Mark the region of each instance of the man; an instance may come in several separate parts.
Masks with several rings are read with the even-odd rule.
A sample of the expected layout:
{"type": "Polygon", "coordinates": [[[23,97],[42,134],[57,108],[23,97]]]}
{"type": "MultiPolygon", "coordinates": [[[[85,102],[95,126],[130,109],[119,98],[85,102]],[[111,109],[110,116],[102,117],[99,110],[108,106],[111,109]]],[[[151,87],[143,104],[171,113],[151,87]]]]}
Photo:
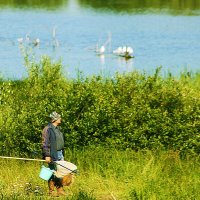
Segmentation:
{"type": "MultiPolygon", "coordinates": [[[[42,134],[42,143],[43,157],[49,165],[50,170],[51,169],[56,170],[56,166],[55,161],[65,160],[64,159],[64,138],[62,133],[59,129],[58,127],[61,123],[61,115],[60,115],[56,112],[52,112],[50,115],[50,121],[47,126],[43,129],[42,134]]],[[[54,175],[52,175],[48,182],[49,190],[49,195],[54,196],[66,195],[66,194],[63,189],[63,180],[59,178],[58,178],[54,175]],[[54,190],[55,186],[57,190],[57,194],[53,192],[55,191],[54,190]]]]}

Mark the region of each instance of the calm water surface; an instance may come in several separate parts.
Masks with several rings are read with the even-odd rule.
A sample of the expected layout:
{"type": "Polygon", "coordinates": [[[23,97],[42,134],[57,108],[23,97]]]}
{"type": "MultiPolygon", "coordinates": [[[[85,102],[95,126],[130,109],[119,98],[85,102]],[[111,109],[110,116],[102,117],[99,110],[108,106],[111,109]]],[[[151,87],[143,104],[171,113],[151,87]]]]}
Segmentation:
{"type": "Polygon", "coordinates": [[[31,50],[37,60],[41,55],[48,55],[54,60],[61,59],[67,74],[71,77],[76,77],[77,71],[82,71],[84,75],[102,74],[107,76],[111,76],[117,72],[121,73],[134,70],[146,71],[151,73],[159,66],[163,66],[163,74],[169,71],[176,75],[183,70],[187,70],[195,72],[200,70],[200,1],[188,1],[183,5],[177,0],[177,4],[160,4],[161,0],[157,0],[154,4],[145,3],[146,1],[129,1],[126,2],[118,0],[115,1],[109,0],[105,2],[100,0],[93,1],[88,0],[50,1],[47,5],[45,1],[34,1],[30,4],[25,0],[20,3],[22,4],[8,1],[0,1],[0,71],[3,77],[12,78],[21,78],[26,76],[26,70],[23,63],[23,57],[19,47],[18,38],[23,38],[23,46],[31,50]],[[112,52],[116,47],[126,45],[133,47],[135,58],[127,60],[113,55],[112,52]],[[95,53],[95,49],[96,45],[102,45],[106,43],[106,50],[105,54],[100,56],[95,53]],[[36,46],[31,44],[36,38],[40,38],[40,44],[36,46]]]}

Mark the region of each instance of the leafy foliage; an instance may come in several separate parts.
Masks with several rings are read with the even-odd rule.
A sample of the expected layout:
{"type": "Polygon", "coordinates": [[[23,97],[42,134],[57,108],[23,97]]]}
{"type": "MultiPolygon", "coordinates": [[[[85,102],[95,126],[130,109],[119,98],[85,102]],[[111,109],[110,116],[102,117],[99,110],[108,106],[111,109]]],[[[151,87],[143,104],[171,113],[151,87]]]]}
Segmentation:
{"type": "Polygon", "coordinates": [[[62,70],[62,64],[59,62],[53,63],[48,57],[44,57],[37,63],[26,60],[28,73],[28,77],[21,80],[0,80],[0,134],[1,154],[8,155],[28,155],[34,157],[40,156],[41,140],[41,131],[47,122],[49,113],[55,110],[61,114],[63,122],[62,126],[62,130],[66,138],[66,147],[75,148],[81,148],[91,145],[102,145],[122,149],[126,149],[130,148],[135,150],[144,149],[168,149],[177,150],[184,154],[188,153],[195,154],[199,154],[200,144],[200,74],[183,73],[178,77],[174,77],[170,74],[165,77],[161,77],[159,67],[153,75],[141,74],[136,71],[126,74],[117,74],[112,78],[107,78],[100,76],[87,77],[77,76],[77,79],[69,79],[64,76],[62,70]]]}

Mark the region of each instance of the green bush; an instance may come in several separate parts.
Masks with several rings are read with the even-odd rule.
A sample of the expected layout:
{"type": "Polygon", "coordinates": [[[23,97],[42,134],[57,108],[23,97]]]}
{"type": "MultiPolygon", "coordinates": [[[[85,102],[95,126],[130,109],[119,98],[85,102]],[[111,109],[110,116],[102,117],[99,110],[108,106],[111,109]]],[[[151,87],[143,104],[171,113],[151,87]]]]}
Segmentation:
{"type": "Polygon", "coordinates": [[[174,77],[170,74],[165,77],[160,75],[159,67],[153,75],[142,74],[136,71],[125,74],[116,74],[113,78],[108,78],[100,76],[87,77],[79,76],[75,79],[70,79],[64,76],[62,69],[62,65],[59,61],[54,63],[47,57],[43,57],[37,64],[27,59],[26,61],[28,77],[20,80],[10,80],[0,79],[0,133],[1,155],[28,155],[34,157],[39,157],[41,149],[41,132],[48,120],[49,113],[55,110],[62,115],[63,123],[61,127],[66,139],[66,147],[73,148],[80,148],[91,145],[102,145],[122,149],[126,149],[130,148],[135,150],[144,149],[161,149],[165,150],[170,149],[179,151],[183,154],[200,154],[200,142],[200,74],[184,73],[178,77],[174,77]]]}

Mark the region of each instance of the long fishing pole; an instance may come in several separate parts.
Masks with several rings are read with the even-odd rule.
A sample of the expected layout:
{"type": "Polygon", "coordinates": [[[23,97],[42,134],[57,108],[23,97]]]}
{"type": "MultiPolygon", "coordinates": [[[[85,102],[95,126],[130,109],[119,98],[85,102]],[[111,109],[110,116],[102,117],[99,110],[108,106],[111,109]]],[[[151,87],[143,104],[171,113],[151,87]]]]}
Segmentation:
{"type": "Polygon", "coordinates": [[[45,162],[45,160],[39,159],[34,159],[26,158],[12,157],[0,156],[0,158],[12,159],[21,160],[34,161],[45,162]]]}
{"type": "MultiPolygon", "coordinates": [[[[46,162],[46,160],[38,159],[23,158],[16,157],[12,157],[0,156],[0,158],[12,159],[21,160],[33,161],[46,162]]],[[[62,167],[71,171],[72,172],[76,173],[76,170],[72,170],[68,168],[67,167],[62,165],[58,163],[53,161],[53,163],[54,163],[61,166],[62,167]]]]}

